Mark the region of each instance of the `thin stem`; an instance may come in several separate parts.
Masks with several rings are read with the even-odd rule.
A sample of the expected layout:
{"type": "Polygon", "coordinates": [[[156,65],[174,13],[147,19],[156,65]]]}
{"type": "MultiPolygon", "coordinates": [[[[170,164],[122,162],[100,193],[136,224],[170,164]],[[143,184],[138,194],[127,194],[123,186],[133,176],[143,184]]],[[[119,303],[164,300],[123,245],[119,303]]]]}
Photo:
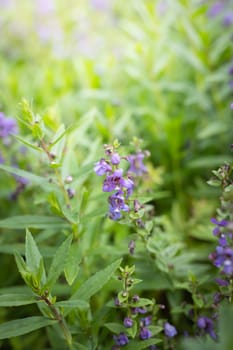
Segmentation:
{"type": "Polygon", "coordinates": [[[58,322],[61,328],[65,338],[69,346],[71,346],[72,342],[72,337],[70,332],[66,324],[65,320],[62,315],[57,309],[51,302],[47,296],[43,295],[41,298],[47,305],[51,311],[54,317],[58,322]]]}

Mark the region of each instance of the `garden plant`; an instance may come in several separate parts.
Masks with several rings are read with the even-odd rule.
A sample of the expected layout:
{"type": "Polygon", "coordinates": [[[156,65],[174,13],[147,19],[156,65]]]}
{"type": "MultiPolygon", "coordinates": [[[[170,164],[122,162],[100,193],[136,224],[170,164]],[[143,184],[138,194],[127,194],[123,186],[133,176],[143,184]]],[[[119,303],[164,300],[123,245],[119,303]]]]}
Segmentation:
{"type": "Polygon", "coordinates": [[[133,0],[125,1],[103,0],[36,0],[32,1],[0,0],[0,26],[1,30],[0,55],[1,78],[0,83],[0,262],[0,350],[141,350],[233,350],[233,157],[233,2],[225,0],[214,1],[188,0],[133,0]]]}

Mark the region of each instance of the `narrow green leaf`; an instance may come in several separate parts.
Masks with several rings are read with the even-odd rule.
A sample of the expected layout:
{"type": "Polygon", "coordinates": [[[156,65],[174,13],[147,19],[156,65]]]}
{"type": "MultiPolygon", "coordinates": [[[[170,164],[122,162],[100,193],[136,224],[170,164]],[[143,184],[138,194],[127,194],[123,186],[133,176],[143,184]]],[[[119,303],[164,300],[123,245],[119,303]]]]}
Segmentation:
{"type": "Polygon", "coordinates": [[[63,270],[65,266],[67,257],[69,252],[69,250],[72,240],[72,236],[70,235],[61,245],[57,250],[52,261],[48,274],[48,280],[47,278],[46,288],[49,289],[54,285],[59,276],[63,270]]]}
{"type": "Polygon", "coordinates": [[[29,333],[35,330],[57,323],[57,321],[56,320],[52,320],[44,317],[36,316],[32,316],[34,317],[29,317],[21,319],[18,319],[4,323],[0,325],[0,339],[7,339],[9,338],[18,336],[29,333]]]}
{"type": "Polygon", "coordinates": [[[82,257],[82,256],[79,250],[79,244],[72,244],[72,246],[70,246],[69,253],[67,258],[66,263],[64,270],[66,280],[70,286],[72,285],[79,271],[79,265],[81,261],[82,257]]]}
{"type": "Polygon", "coordinates": [[[118,334],[122,332],[125,332],[125,327],[121,324],[116,323],[112,322],[113,323],[106,323],[104,326],[110,330],[112,332],[118,334]]]}
{"type": "Polygon", "coordinates": [[[40,186],[48,190],[56,190],[57,188],[55,185],[49,182],[49,179],[44,178],[40,176],[33,174],[32,173],[25,170],[0,164],[0,169],[1,169],[9,173],[28,179],[30,182],[30,184],[35,184],[40,186]]]}
{"type": "Polygon", "coordinates": [[[27,227],[41,229],[45,228],[63,229],[69,227],[68,223],[65,222],[65,221],[58,217],[46,216],[27,215],[23,216],[17,216],[11,217],[1,220],[0,221],[0,228],[17,229],[26,229],[27,227]]]}
{"type": "Polygon", "coordinates": [[[78,300],[79,299],[75,300],[71,300],[61,301],[55,303],[54,306],[58,307],[71,308],[87,308],[89,307],[89,303],[83,300],[78,300]]]}
{"type": "Polygon", "coordinates": [[[36,274],[37,274],[38,271],[40,267],[40,263],[42,259],[42,257],[37,246],[35,241],[30,232],[27,228],[26,230],[26,234],[25,251],[26,263],[30,270],[36,274]]]}
{"type": "Polygon", "coordinates": [[[7,294],[5,295],[0,295],[0,307],[8,307],[26,305],[36,303],[40,300],[37,299],[33,296],[21,294],[7,294]]]}
{"type": "Polygon", "coordinates": [[[75,292],[71,298],[71,300],[76,299],[80,299],[87,300],[93,295],[96,293],[107,283],[121,263],[122,259],[119,259],[113,263],[102,270],[98,272],[92,276],[86,281],[85,281],[79,289],[75,292]]]}
{"type": "Polygon", "coordinates": [[[24,144],[29,147],[38,151],[42,152],[42,149],[41,148],[37,146],[32,144],[26,140],[21,137],[17,135],[13,135],[16,139],[24,144]]]}

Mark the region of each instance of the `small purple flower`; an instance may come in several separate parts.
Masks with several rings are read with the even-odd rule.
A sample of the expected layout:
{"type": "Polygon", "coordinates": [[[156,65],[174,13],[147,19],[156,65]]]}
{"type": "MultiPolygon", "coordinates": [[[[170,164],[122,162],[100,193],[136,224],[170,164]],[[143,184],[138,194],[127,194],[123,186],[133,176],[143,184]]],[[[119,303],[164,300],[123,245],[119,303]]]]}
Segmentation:
{"type": "MultiPolygon", "coordinates": [[[[233,101],[230,106],[231,110],[233,110],[233,101]]],[[[232,89],[233,87],[233,80],[232,82],[232,89]]]]}
{"type": "Polygon", "coordinates": [[[225,235],[223,234],[222,233],[219,239],[219,245],[223,247],[226,247],[228,243],[225,235]]]}
{"type": "Polygon", "coordinates": [[[140,299],[141,298],[137,295],[135,295],[132,297],[132,301],[135,302],[139,301],[140,299]]]}
{"type": "Polygon", "coordinates": [[[144,327],[140,329],[140,333],[139,336],[141,340],[145,340],[150,338],[152,337],[152,333],[151,332],[148,328],[144,327]]]}
{"type": "Polygon", "coordinates": [[[123,169],[116,169],[113,174],[107,176],[104,182],[103,187],[103,191],[106,192],[111,192],[115,190],[119,190],[121,188],[121,184],[123,180],[122,176],[123,174],[123,169]]]}
{"type": "Polygon", "coordinates": [[[0,154],[0,164],[4,164],[5,161],[1,153],[0,154]]]}
{"type": "Polygon", "coordinates": [[[121,346],[127,345],[129,342],[127,335],[124,333],[120,333],[120,334],[116,336],[116,335],[113,336],[114,342],[115,340],[116,345],[121,346]]]}
{"type": "Polygon", "coordinates": [[[143,314],[147,313],[147,310],[144,308],[140,307],[139,307],[132,308],[132,314],[143,314]]]}
{"type": "Polygon", "coordinates": [[[67,191],[69,199],[71,199],[75,196],[76,192],[74,189],[70,188],[68,188],[67,191]]]}
{"type": "Polygon", "coordinates": [[[110,211],[129,211],[129,206],[125,204],[125,200],[123,194],[123,192],[119,191],[109,197],[108,200],[108,201],[110,205],[110,211]]]}
{"type": "Polygon", "coordinates": [[[218,1],[212,5],[208,11],[208,16],[211,17],[215,17],[217,16],[223,11],[224,7],[224,3],[222,1],[218,1]]]}
{"type": "Polygon", "coordinates": [[[125,327],[127,328],[131,328],[133,325],[133,321],[130,317],[126,317],[124,320],[124,322],[123,322],[125,327]]]}
{"type": "Polygon", "coordinates": [[[145,154],[141,152],[138,153],[134,155],[129,155],[127,158],[130,164],[130,167],[128,171],[135,174],[137,176],[141,176],[145,173],[147,173],[147,169],[145,165],[143,163],[144,157],[145,159],[145,154]]]}
{"type": "Polygon", "coordinates": [[[118,306],[118,308],[121,304],[118,297],[116,297],[115,296],[114,301],[115,306],[118,306]]]}
{"type": "Polygon", "coordinates": [[[167,322],[165,322],[164,327],[164,332],[167,337],[171,338],[177,335],[177,331],[175,327],[169,323],[167,322]]]}
{"type": "Polygon", "coordinates": [[[120,163],[121,159],[121,158],[118,153],[113,153],[111,156],[111,163],[114,165],[118,165],[120,163]]]}
{"type": "Polygon", "coordinates": [[[110,173],[112,169],[111,166],[105,161],[106,160],[102,158],[100,161],[95,164],[94,170],[98,176],[101,176],[108,173],[109,171],[110,173]]]}
{"type": "Polygon", "coordinates": [[[212,339],[216,340],[217,338],[216,333],[215,333],[213,328],[214,328],[213,320],[205,316],[202,316],[198,318],[197,322],[197,326],[205,331],[205,333],[209,334],[212,338],[212,339]]]}
{"type": "Polygon", "coordinates": [[[4,143],[8,143],[8,139],[11,134],[16,134],[18,131],[17,123],[16,123],[15,119],[8,117],[5,116],[4,113],[0,112],[0,138],[2,138],[4,142],[4,143]]]}
{"type": "Polygon", "coordinates": [[[229,285],[229,281],[223,279],[217,278],[215,280],[218,285],[221,286],[228,286],[229,285]]]}
{"type": "Polygon", "coordinates": [[[148,316],[146,317],[140,319],[142,320],[140,320],[143,326],[149,326],[151,324],[152,320],[152,316],[148,316]]]}
{"type": "Polygon", "coordinates": [[[228,13],[224,16],[223,21],[223,25],[227,27],[232,25],[233,21],[233,11],[232,11],[228,13]]]}

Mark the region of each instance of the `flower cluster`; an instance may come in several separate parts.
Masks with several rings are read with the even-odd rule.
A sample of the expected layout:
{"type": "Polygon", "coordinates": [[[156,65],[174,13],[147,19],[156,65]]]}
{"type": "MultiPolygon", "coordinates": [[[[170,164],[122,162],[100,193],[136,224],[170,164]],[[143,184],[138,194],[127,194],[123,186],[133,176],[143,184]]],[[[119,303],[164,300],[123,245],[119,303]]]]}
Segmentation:
{"type": "Polygon", "coordinates": [[[220,269],[220,272],[227,280],[217,279],[217,283],[220,285],[228,285],[228,279],[233,277],[233,254],[232,243],[233,233],[231,232],[233,227],[233,223],[226,220],[219,221],[213,218],[211,221],[217,226],[213,229],[213,234],[218,237],[218,244],[216,248],[215,252],[211,253],[209,257],[212,261],[215,266],[220,269]]]}
{"type": "Polygon", "coordinates": [[[141,176],[148,171],[143,162],[144,158],[148,155],[146,152],[137,152],[136,154],[130,155],[126,157],[121,157],[117,151],[118,144],[114,146],[105,145],[105,150],[106,158],[102,158],[95,164],[94,169],[95,173],[99,176],[105,175],[105,179],[103,183],[103,192],[114,192],[108,197],[109,209],[109,218],[113,220],[119,220],[122,216],[122,212],[130,212],[129,198],[132,194],[135,186],[134,176],[141,176]],[[124,170],[121,166],[121,160],[126,160],[129,164],[129,168],[125,175],[124,170]]]}
{"type": "Polygon", "coordinates": [[[10,135],[12,134],[16,134],[18,131],[17,123],[16,123],[15,119],[8,117],[6,117],[4,113],[0,112],[0,139],[2,139],[3,143],[3,144],[8,145],[10,141],[10,135]]]}
{"type": "Polygon", "coordinates": [[[197,325],[199,329],[203,331],[204,333],[209,334],[212,339],[216,340],[217,338],[217,336],[214,330],[214,323],[212,319],[208,317],[204,316],[200,316],[197,321],[197,325]]]}

